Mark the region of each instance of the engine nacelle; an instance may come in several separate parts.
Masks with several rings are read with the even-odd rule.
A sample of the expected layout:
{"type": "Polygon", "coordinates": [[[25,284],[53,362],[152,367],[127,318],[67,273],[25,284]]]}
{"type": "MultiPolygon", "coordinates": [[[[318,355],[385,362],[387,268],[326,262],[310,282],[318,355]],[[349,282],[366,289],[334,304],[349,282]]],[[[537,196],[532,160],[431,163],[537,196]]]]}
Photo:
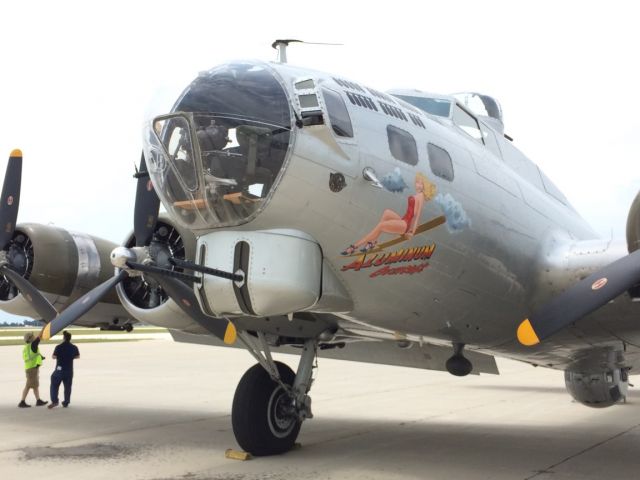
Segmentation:
{"type": "Polygon", "coordinates": [[[571,396],[577,401],[589,407],[600,408],[608,407],[626,398],[628,387],[628,373],[626,369],[620,368],[601,372],[581,372],[565,371],[565,381],[566,387],[571,396]]]}
{"type": "MultiPolygon", "coordinates": [[[[109,257],[111,250],[117,245],[106,240],[82,233],[68,231],[54,226],[28,223],[17,225],[12,241],[7,249],[7,255],[13,267],[43,293],[54,306],[59,311],[91,289],[113,276],[113,269],[109,257]]],[[[78,324],[91,326],[125,323],[128,319],[121,307],[115,292],[111,292],[101,300],[98,307],[80,320],[78,324]]],[[[38,318],[27,301],[11,282],[0,276],[0,309],[12,314],[34,318],[38,318]]]]}
{"type": "MultiPolygon", "coordinates": [[[[191,318],[167,296],[163,289],[152,280],[142,275],[128,278],[116,286],[116,291],[122,305],[131,316],[141,322],[167,328],[178,329],[189,332],[198,332],[199,328],[191,318]]],[[[169,256],[193,261],[195,257],[196,238],[191,231],[175,225],[175,223],[163,216],[157,222],[150,247],[153,256],[160,265],[170,267],[168,260],[169,256]]],[[[135,238],[132,232],[123,244],[127,247],[135,246],[135,238]]]]}
{"type": "Polygon", "coordinates": [[[626,230],[627,244],[629,254],[640,248],[640,193],[637,194],[630,208],[627,220],[626,230]]]}

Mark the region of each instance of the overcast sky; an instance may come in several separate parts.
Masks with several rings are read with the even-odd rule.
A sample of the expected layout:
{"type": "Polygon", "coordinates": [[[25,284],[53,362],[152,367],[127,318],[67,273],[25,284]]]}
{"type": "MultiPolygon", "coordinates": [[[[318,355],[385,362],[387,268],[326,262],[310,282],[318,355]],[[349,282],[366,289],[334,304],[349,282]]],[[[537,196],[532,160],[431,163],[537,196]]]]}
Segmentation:
{"type": "Polygon", "coordinates": [[[587,2],[397,1],[382,3],[333,1],[227,2],[176,0],[88,2],[22,0],[0,3],[0,75],[0,168],[3,172],[11,149],[22,148],[25,160],[19,221],[49,223],[120,242],[131,229],[135,183],[131,175],[141,153],[141,125],[149,111],[168,110],[174,98],[198,72],[235,58],[276,59],[271,43],[275,38],[295,38],[309,41],[341,43],[345,46],[292,45],[288,50],[289,63],[340,74],[380,90],[403,87],[442,93],[476,91],[495,96],[503,106],[506,132],[515,139],[514,144],[538,164],[568,197],[580,213],[602,236],[623,239],[627,211],[640,186],[640,112],[638,53],[640,34],[634,2],[587,2]]]}

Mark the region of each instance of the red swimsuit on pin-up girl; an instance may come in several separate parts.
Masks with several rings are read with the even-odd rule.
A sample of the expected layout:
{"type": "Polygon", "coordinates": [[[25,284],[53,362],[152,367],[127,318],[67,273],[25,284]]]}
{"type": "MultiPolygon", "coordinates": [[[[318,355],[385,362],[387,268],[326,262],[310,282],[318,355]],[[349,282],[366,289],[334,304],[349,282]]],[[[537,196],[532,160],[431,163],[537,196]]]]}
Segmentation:
{"type": "Polygon", "coordinates": [[[406,222],[407,226],[405,233],[409,231],[415,212],[415,197],[412,196],[408,197],[408,198],[406,214],[401,218],[406,222]]]}

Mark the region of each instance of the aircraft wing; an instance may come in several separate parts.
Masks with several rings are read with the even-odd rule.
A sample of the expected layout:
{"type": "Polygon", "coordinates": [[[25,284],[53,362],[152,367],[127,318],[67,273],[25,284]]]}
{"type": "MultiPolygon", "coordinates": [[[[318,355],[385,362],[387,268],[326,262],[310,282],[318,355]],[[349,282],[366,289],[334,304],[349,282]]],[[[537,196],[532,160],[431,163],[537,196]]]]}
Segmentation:
{"type": "MultiPolygon", "coordinates": [[[[394,341],[361,337],[359,341],[352,341],[344,348],[335,348],[319,351],[319,357],[326,358],[398,366],[417,368],[429,370],[446,371],[445,365],[447,360],[451,355],[451,348],[427,343],[421,345],[417,344],[410,348],[402,348],[394,341]]],[[[474,351],[467,350],[464,355],[474,364],[472,374],[499,374],[495,359],[492,355],[474,351]]],[[[170,330],[173,339],[178,342],[218,346],[228,346],[214,336],[189,333],[177,330],[170,330]]],[[[273,352],[293,354],[300,354],[300,349],[289,346],[272,347],[273,352]]],[[[242,344],[236,343],[234,347],[243,348],[242,344]]]]}

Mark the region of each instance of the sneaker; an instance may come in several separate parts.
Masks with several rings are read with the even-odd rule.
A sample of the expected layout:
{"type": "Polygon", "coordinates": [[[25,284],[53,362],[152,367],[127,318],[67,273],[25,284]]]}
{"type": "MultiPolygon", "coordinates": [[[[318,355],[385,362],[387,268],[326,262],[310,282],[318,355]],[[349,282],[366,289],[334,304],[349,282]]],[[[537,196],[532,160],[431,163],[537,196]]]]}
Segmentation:
{"type": "Polygon", "coordinates": [[[48,409],[52,409],[58,406],[58,402],[52,402],[52,403],[48,405],[48,409]]]}
{"type": "Polygon", "coordinates": [[[40,399],[38,399],[36,403],[36,406],[43,406],[47,404],[48,402],[49,401],[44,401],[40,399]]]}
{"type": "Polygon", "coordinates": [[[32,406],[28,404],[27,404],[23,399],[18,405],[19,408],[29,408],[32,406]]]}
{"type": "Polygon", "coordinates": [[[70,403],[64,402],[62,402],[62,406],[65,408],[67,408],[69,404],[70,403]]]}

